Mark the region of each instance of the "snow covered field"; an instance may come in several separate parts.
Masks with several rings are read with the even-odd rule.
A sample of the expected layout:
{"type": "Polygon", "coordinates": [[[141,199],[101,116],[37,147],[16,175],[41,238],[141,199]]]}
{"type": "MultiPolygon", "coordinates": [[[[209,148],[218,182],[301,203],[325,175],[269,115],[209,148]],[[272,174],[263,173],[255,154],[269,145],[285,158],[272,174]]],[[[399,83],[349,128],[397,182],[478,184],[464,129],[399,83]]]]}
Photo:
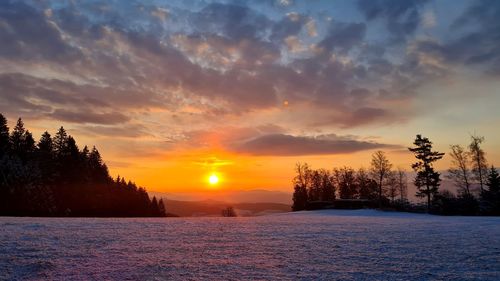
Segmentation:
{"type": "Polygon", "coordinates": [[[369,210],[350,211],[332,210],[242,218],[170,218],[110,219],[74,218],[0,218],[0,280],[188,280],[192,279],[226,280],[264,279],[339,280],[500,280],[500,218],[474,217],[442,217],[426,215],[381,212],[369,210]]]}

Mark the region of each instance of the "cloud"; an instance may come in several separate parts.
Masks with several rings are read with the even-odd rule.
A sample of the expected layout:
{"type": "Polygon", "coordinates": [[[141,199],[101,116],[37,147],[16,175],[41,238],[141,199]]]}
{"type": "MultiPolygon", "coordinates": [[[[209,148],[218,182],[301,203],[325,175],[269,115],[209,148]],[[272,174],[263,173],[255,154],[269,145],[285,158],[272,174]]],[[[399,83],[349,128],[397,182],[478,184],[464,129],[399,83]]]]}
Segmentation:
{"type": "Polygon", "coordinates": [[[345,154],[374,149],[394,148],[390,145],[358,140],[347,137],[342,137],[335,135],[322,135],[314,137],[306,136],[296,136],[284,134],[271,134],[257,137],[244,142],[235,146],[234,149],[239,152],[248,153],[253,155],[266,156],[292,156],[309,155],[332,154],[345,154]]]}
{"type": "Polygon", "coordinates": [[[349,51],[352,47],[362,42],[365,35],[366,29],[366,25],[363,23],[345,23],[333,21],[329,31],[325,38],[318,44],[318,47],[323,48],[329,52],[335,49],[345,52],[349,51]]]}
{"type": "Polygon", "coordinates": [[[95,136],[103,136],[115,138],[121,138],[119,137],[128,138],[133,138],[148,137],[152,136],[151,132],[143,125],[135,124],[129,124],[125,125],[119,124],[113,126],[91,125],[87,125],[78,127],[78,131],[95,136]]]}
{"type": "MultiPolygon", "coordinates": [[[[298,6],[278,5],[276,1],[267,1],[263,9],[262,2],[242,1],[229,3],[197,2],[193,6],[168,2],[160,4],[121,2],[39,2],[5,1],[0,4],[0,40],[5,43],[0,50],[0,110],[10,115],[70,122],[77,126],[89,127],[86,132],[106,136],[106,129],[126,137],[129,124],[141,124],[157,138],[168,138],[157,129],[163,125],[183,131],[182,126],[189,126],[191,131],[207,131],[223,123],[231,128],[250,127],[269,123],[311,134],[320,129],[333,130],[406,121],[417,116],[412,109],[422,87],[438,79],[448,78],[455,69],[449,66],[477,67],[489,73],[499,73],[498,32],[498,4],[494,1],[473,3],[453,25],[449,36],[440,40],[424,37],[412,38],[425,17],[426,1],[400,1],[375,0],[358,2],[351,9],[359,9],[363,16],[354,22],[336,17],[329,21],[322,20],[313,12],[298,6]],[[386,37],[401,39],[398,46],[386,44],[386,37]],[[378,30],[373,21],[380,21],[388,30],[378,30]],[[284,100],[290,104],[283,108],[284,100]]],[[[267,134],[288,134],[286,130],[267,134]]],[[[172,138],[182,143],[183,138],[172,138]]],[[[250,133],[248,137],[259,135],[250,133]]]]}
{"type": "Polygon", "coordinates": [[[82,123],[105,124],[116,124],[125,123],[131,119],[123,114],[117,112],[103,113],[99,113],[84,111],[76,111],[78,112],[64,110],[62,109],[57,109],[52,113],[48,114],[49,117],[58,120],[75,123],[82,123]]]}
{"type": "Polygon", "coordinates": [[[500,22],[497,20],[500,15],[500,2],[483,0],[472,2],[462,15],[452,23],[450,30],[456,34],[448,40],[439,41],[435,40],[422,40],[418,42],[416,47],[417,51],[428,56],[432,56],[448,64],[465,66],[471,68],[478,68],[488,74],[497,76],[500,75],[500,48],[500,22]]]}
{"type": "Polygon", "coordinates": [[[421,8],[430,0],[407,0],[403,1],[395,0],[358,0],[357,5],[359,9],[368,21],[376,20],[380,20],[385,23],[387,30],[391,33],[393,42],[397,42],[399,43],[404,42],[407,36],[413,34],[417,28],[421,18],[421,8]]]}
{"type": "Polygon", "coordinates": [[[435,27],[437,23],[435,14],[433,10],[427,10],[423,13],[422,18],[422,23],[423,27],[429,29],[435,27]]]}
{"type": "Polygon", "coordinates": [[[0,1],[0,40],[2,43],[0,50],[0,57],[15,58],[22,60],[35,60],[42,59],[63,62],[73,61],[81,58],[81,52],[65,41],[56,26],[51,22],[46,19],[45,14],[22,2],[8,1],[0,1]]]}

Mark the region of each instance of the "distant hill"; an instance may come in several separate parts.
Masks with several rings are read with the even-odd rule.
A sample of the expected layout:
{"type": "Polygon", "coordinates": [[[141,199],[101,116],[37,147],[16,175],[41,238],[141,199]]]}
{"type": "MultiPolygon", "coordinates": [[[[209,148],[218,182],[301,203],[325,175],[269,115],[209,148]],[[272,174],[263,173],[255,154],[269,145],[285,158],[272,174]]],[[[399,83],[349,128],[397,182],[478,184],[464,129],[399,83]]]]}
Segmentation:
{"type": "Polygon", "coordinates": [[[291,206],[288,204],[272,203],[232,203],[212,200],[196,201],[188,201],[168,200],[167,198],[163,198],[166,208],[167,213],[174,214],[182,217],[205,216],[221,216],[221,211],[231,205],[235,210],[238,216],[257,216],[266,214],[287,212],[291,211],[291,206]]]}
{"type": "Polygon", "coordinates": [[[185,201],[199,201],[210,200],[227,202],[240,203],[248,202],[255,203],[265,202],[266,203],[277,203],[291,205],[292,203],[292,196],[291,191],[289,192],[265,190],[263,189],[256,189],[252,190],[219,190],[200,192],[180,192],[176,193],[170,192],[157,192],[147,191],[152,196],[167,198],[170,200],[185,201]]]}

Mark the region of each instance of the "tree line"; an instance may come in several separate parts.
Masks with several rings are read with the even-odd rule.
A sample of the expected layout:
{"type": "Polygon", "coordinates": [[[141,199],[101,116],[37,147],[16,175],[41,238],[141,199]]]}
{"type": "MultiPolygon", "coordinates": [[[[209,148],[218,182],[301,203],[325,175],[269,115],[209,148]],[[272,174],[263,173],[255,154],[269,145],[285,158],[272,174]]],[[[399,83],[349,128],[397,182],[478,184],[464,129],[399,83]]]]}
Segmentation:
{"type": "Polygon", "coordinates": [[[108,169],[96,147],[90,149],[86,146],[79,150],[75,139],[61,126],[53,137],[48,131],[44,132],[39,141],[35,141],[31,132],[25,129],[23,121],[20,117],[11,133],[6,118],[0,113],[0,215],[7,216],[116,216],[120,217],[137,216],[166,216],[165,207],[162,199],[158,200],[154,197],[150,199],[145,189],[119,176],[114,180],[110,175],[108,169]]]}
{"type": "Polygon", "coordinates": [[[357,170],[347,166],[330,170],[324,169],[313,170],[307,163],[298,163],[295,168],[296,174],[293,180],[294,187],[293,202],[292,210],[296,211],[308,209],[308,205],[312,202],[325,201],[333,201],[337,199],[358,199],[376,201],[380,206],[391,204],[407,204],[407,184],[406,173],[402,168],[393,169],[384,152],[378,151],[373,154],[370,169],[361,168],[357,170]]]}
{"type": "Polygon", "coordinates": [[[471,142],[467,150],[459,145],[451,145],[449,154],[452,159],[452,165],[445,176],[453,182],[457,188],[457,195],[447,190],[439,190],[441,183],[441,174],[434,169],[435,162],[443,158],[445,154],[432,149],[433,143],[427,138],[417,134],[412,146],[407,149],[414,154],[416,161],[410,166],[416,174],[412,182],[417,188],[415,196],[426,199],[424,205],[410,203],[407,198],[407,171],[399,167],[395,170],[383,151],[377,151],[373,154],[369,169],[361,168],[357,170],[346,166],[330,170],[322,169],[314,170],[306,163],[298,163],[295,168],[296,175],[293,179],[294,192],[292,210],[296,211],[310,209],[315,202],[333,202],[337,199],[359,199],[369,201],[379,208],[390,208],[406,211],[425,211],[438,214],[457,215],[500,215],[500,177],[494,166],[488,167],[484,151],[481,146],[484,141],[484,137],[471,136],[471,142]]]}

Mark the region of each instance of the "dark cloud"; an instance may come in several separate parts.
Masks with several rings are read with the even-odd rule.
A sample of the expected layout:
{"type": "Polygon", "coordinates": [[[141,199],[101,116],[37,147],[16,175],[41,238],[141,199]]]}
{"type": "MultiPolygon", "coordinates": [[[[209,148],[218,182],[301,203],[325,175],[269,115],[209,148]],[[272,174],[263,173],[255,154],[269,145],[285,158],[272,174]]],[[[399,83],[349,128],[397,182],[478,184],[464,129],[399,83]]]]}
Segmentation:
{"type": "Polygon", "coordinates": [[[500,1],[495,1],[483,0],[473,2],[465,11],[451,26],[450,30],[455,32],[459,36],[453,36],[452,39],[444,41],[426,40],[419,41],[417,45],[417,51],[441,59],[447,63],[463,65],[471,67],[478,67],[484,69],[485,72],[495,75],[500,75],[500,20],[500,1]]]}
{"type": "Polygon", "coordinates": [[[192,15],[191,20],[198,30],[215,34],[221,34],[229,38],[238,39],[250,39],[262,36],[266,29],[269,28],[270,20],[263,15],[257,13],[246,6],[242,5],[215,3],[209,4],[200,11],[192,15]]]}
{"type": "Polygon", "coordinates": [[[286,16],[282,18],[279,22],[273,23],[271,31],[271,40],[274,40],[280,42],[287,37],[297,35],[308,21],[309,19],[308,17],[297,13],[291,13],[286,16]]]}
{"type": "Polygon", "coordinates": [[[300,136],[295,136],[283,134],[272,134],[258,137],[239,144],[234,147],[235,151],[247,153],[254,155],[290,156],[309,155],[332,154],[338,154],[351,153],[366,150],[388,148],[395,147],[390,145],[364,141],[331,135],[326,135],[314,137],[300,136]]]}
{"type": "Polygon", "coordinates": [[[117,112],[105,113],[97,113],[85,111],[69,111],[62,109],[57,109],[52,113],[48,114],[49,117],[58,120],[75,123],[82,123],[105,124],[116,124],[125,123],[131,119],[123,114],[117,112]]]}
{"type": "MultiPolygon", "coordinates": [[[[321,23],[305,10],[292,13],[287,7],[265,6],[277,13],[269,13],[252,1],[239,1],[229,3],[197,2],[194,7],[174,7],[168,2],[159,6],[129,2],[67,2],[55,4],[49,1],[43,2],[4,1],[0,5],[0,40],[4,44],[0,50],[1,67],[0,82],[0,110],[17,115],[55,119],[76,123],[117,124],[140,122],[139,117],[146,112],[163,112],[189,120],[186,116],[203,116],[205,121],[225,117],[246,118],[246,114],[280,112],[284,101],[290,102],[290,112],[296,108],[312,112],[301,124],[319,124],[323,126],[350,127],[406,120],[410,114],[393,107],[394,101],[410,104],[417,97],[416,90],[426,82],[446,76],[450,71],[445,65],[430,64],[429,56],[450,63],[487,66],[490,72],[498,71],[498,16],[498,6],[495,1],[475,4],[457,21],[452,30],[461,34],[447,41],[424,40],[408,43],[405,54],[390,53],[385,41],[377,42],[370,40],[370,22],[343,22],[337,19],[321,23]],[[292,35],[302,51],[292,55],[285,43],[292,35]],[[304,26],[312,20],[318,24],[318,33],[313,37],[308,36],[304,26]],[[471,31],[470,24],[482,27],[471,31]],[[134,112],[127,116],[122,112],[134,112]],[[8,69],[14,64],[15,70],[8,69]]],[[[375,0],[358,2],[358,7],[368,21],[383,20],[393,38],[402,38],[415,32],[423,5],[427,1],[399,1],[375,0]]]]}
{"type": "Polygon", "coordinates": [[[366,31],[366,25],[363,23],[347,23],[337,22],[333,21],[328,33],[322,41],[317,45],[320,47],[325,49],[329,52],[335,49],[341,52],[345,52],[349,51],[352,47],[361,43],[365,35],[366,31]]]}
{"type": "Polygon", "coordinates": [[[375,20],[380,20],[384,22],[388,30],[392,35],[392,40],[400,43],[409,35],[415,32],[421,19],[420,14],[420,9],[430,0],[406,0],[402,1],[398,0],[358,0],[357,4],[359,9],[368,21],[375,20]]]}
{"type": "Polygon", "coordinates": [[[81,126],[78,130],[83,132],[83,133],[92,135],[96,136],[104,136],[116,138],[118,137],[133,138],[143,137],[148,136],[152,136],[148,129],[144,126],[136,124],[129,124],[125,125],[113,126],[89,125],[85,126],[81,126]]]}
{"type": "Polygon", "coordinates": [[[63,40],[62,36],[56,26],[48,21],[43,13],[28,5],[18,1],[12,1],[8,0],[0,2],[0,41],[2,45],[0,49],[0,56],[10,58],[8,59],[17,58],[21,60],[33,60],[38,59],[53,60],[61,62],[66,62],[76,60],[81,57],[80,51],[63,40]]]}

